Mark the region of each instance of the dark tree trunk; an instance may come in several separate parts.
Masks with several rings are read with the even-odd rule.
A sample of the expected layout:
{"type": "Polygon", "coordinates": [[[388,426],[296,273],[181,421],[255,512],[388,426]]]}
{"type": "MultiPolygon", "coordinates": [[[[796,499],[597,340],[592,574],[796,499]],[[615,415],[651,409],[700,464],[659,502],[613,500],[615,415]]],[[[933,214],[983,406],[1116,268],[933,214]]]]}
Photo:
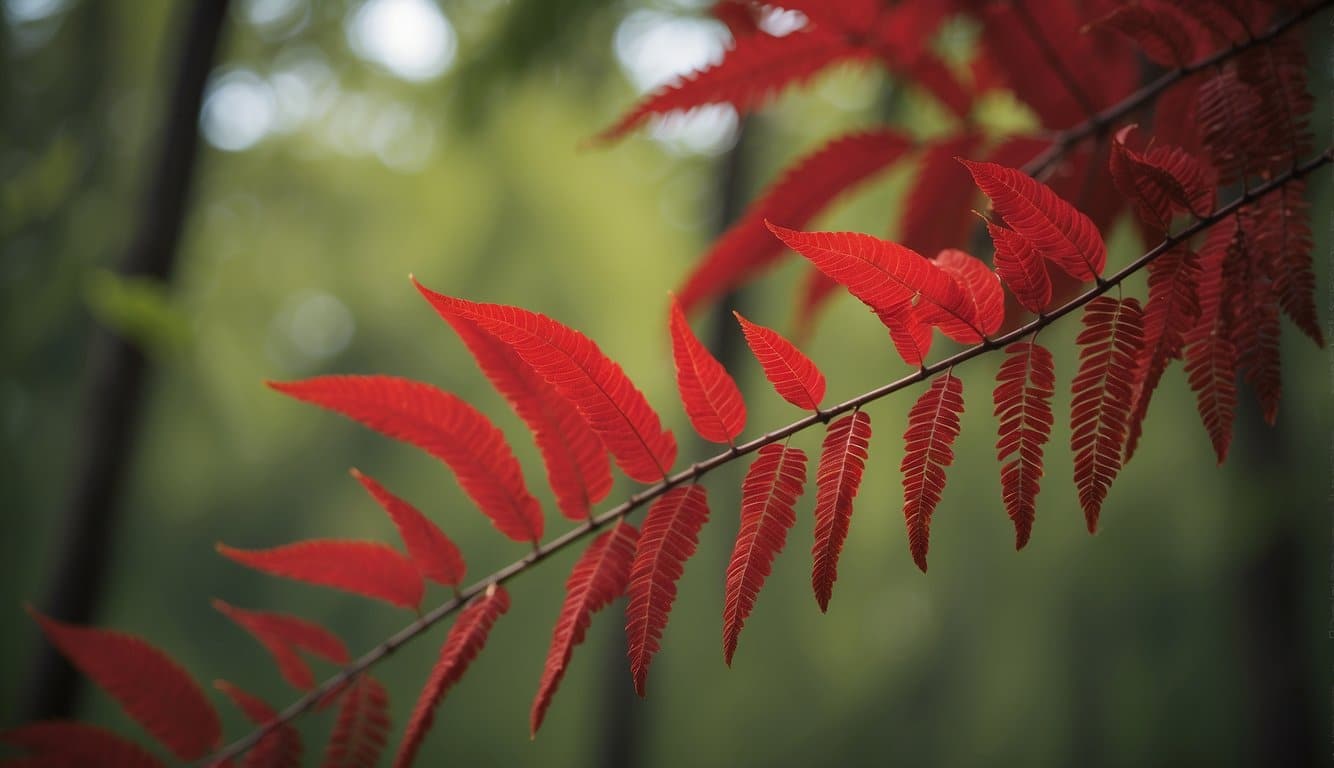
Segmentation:
{"type": "MultiPolygon", "coordinates": [[[[135,450],[150,370],[143,352],[107,329],[97,328],[90,341],[88,369],[82,401],[83,426],[78,457],[62,519],[48,594],[41,607],[55,618],[81,624],[95,619],[108,575],[123,486],[135,450]]],[[[193,184],[198,144],[198,119],[206,80],[213,66],[227,12],[228,0],[200,0],[183,6],[190,11],[176,57],[171,60],[174,79],[156,145],[158,152],[132,240],[118,268],[122,275],[169,281],[177,258],[180,236],[193,184]]],[[[41,642],[27,691],[24,720],[67,718],[77,709],[80,678],[49,644],[41,642]]]]}

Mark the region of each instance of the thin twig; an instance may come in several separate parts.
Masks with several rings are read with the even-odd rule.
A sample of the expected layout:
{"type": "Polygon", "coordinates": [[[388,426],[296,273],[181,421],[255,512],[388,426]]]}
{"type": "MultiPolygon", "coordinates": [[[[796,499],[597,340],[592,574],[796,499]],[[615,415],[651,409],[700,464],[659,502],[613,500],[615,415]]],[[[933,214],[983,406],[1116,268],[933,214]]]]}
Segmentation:
{"type": "Polygon", "coordinates": [[[694,464],[634,494],[619,505],[553,539],[524,558],[517,560],[489,575],[410,624],[293,703],[272,720],[210,756],[204,763],[210,765],[235,757],[258,742],[267,733],[308,710],[326,696],[463,606],[466,601],[483,592],[492,584],[504,583],[599,529],[622,518],[679,485],[695,482],[711,471],[773,443],[935,376],[940,372],[1034,334],[1119,284],[1177,245],[1202,232],[1248,204],[1334,161],[1334,145],[1313,159],[1244,194],[1177,233],[1081,295],[1009,333],[965,349],[895,381],[859,395],[694,464]]]}

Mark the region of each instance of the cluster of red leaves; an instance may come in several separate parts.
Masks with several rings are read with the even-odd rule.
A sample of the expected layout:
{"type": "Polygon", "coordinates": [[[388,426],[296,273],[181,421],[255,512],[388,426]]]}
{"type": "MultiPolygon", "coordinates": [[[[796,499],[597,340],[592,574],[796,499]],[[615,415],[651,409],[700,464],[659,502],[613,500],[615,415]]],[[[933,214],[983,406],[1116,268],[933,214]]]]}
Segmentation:
{"type": "MultiPolygon", "coordinates": [[[[1296,36],[1278,37],[1181,79],[1157,102],[1152,140],[1141,146],[1131,125],[1121,126],[1099,152],[1069,146],[1044,182],[1019,167],[1049,146],[1042,137],[986,138],[967,119],[978,95],[1008,88],[1052,130],[1092,119],[1132,91],[1139,79],[1138,53],[1164,68],[1189,66],[1210,52],[1254,40],[1275,10],[1259,0],[1220,2],[904,3],[787,0],[775,6],[802,13],[803,27],[782,37],[764,31],[765,3],[724,0],[714,11],[732,30],[735,43],[720,62],[650,95],[598,138],[614,140],[657,115],[718,102],[745,110],[837,63],[877,63],[921,87],[959,118],[958,131],[918,144],[887,128],[836,138],[794,164],[699,261],[672,303],[668,324],[679,395],[689,422],[703,439],[730,446],[729,459],[759,448],[742,484],[738,531],[724,583],[723,651],[730,665],[744,624],[789,535],[808,476],[806,452],[779,440],[796,429],[739,447],[747,411],[739,387],[690,329],[687,312],[755,277],[791,250],[811,265],[797,316],[809,321],[820,302],[844,287],[882,321],[899,356],[925,378],[935,330],[959,345],[990,345],[1007,322],[1007,304],[1041,317],[1082,283],[1104,283],[1107,254],[1101,232],[1117,213],[1132,211],[1147,241],[1163,241],[1180,217],[1210,216],[1220,183],[1247,187],[1290,171],[1311,147],[1305,59],[1296,36]],[[802,231],[835,198],[906,158],[919,161],[895,242],[860,233],[802,231]],[[929,42],[943,21],[962,12],[982,21],[981,41],[964,73],[940,59],[929,42]],[[985,224],[994,248],[991,264],[964,252],[979,191],[990,202],[985,224]]],[[[595,614],[625,594],[631,678],[642,696],[684,571],[710,513],[699,472],[674,475],[677,440],[622,368],[581,333],[535,311],[447,296],[416,286],[533,434],[559,511],[590,531],[608,524],[579,557],[568,579],[529,721],[535,735],[595,614]],[[653,485],[641,531],[615,515],[593,518],[593,508],[611,492],[613,462],[631,480],[653,485]]],[[[1229,449],[1238,375],[1255,390],[1266,418],[1274,421],[1280,393],[1278,342],[1281,315],[1323,345],[1314,299],[1309,216],[1299,180],[1237,208],[1198,242],[1175,239],[1148,263],[1148,301],[1100,295],[1085,304],[1070,418],[1075,484],[1089,531],[1094,531],[1110,485],[1139,442],[1152,394],[1172,361],[1181,359],[1220,463],[1229,449]]],[[[430,518],[368,476],[351,471],[398,529],[406,553],[380,542],[315,539],[257,551],[217,546],[222,555],[257,570],[417,610],[430,581],[453,590],[460,610],[412,712],[394,765],[411,765],[444,698],[480,652],[511,598],[495,578],[463,597],[464,557],[430,518]]],[[[428,384],[385,376],[330,376],[270,385],[289,396],[327,408],[439,458],[494,527],[510,539],[540,546],[545,520],[504,435],[475,407],[428,384]]],[[[850,403],[822,412],[827,382],[815,363],[779,332],[736,315],[740,331],[777,395],[828,424],[816,471],[811,585],[819,608],[827,611],[868,455],[871,417],[850,403]]],[[[127,634],[64,624],[32,612],[49,639],[172,755],[184,761],[202,759],[222,738],[218,716],[198,685],[164,653],[127,634]]],[[[1031,537],[1056,384],[1052,353],[1031,338],[1007,345],[993,394],[1003,503],[1022,549],[1031,537]]],[[[904,515],[911,558],[925,572],[931,519],[942,498],[964,407],[963,383],[951,367],[933,379],[908,412],[903,461],[904,515]]],[[[315,688],[307,656],[345,667],[352,659],[339,637],[306,618],[213,603],[268,651],[285,681],[302,692],[315,688]]],[[[103,729],[76,723],[38,723],[0,732],[0,741],[29,752],[15,764],[159,766],[160,758],[103,729]]],[[[388,743],[388,694],[360,668],[320,700],[339,705],[325,766],[372,766],[388,743]]],[[[245,757],[246,766],[296,766],[303,755],[300,734],[268,704],[224,680],[214,684],[256,725],[270,728],[245,757]]]]}

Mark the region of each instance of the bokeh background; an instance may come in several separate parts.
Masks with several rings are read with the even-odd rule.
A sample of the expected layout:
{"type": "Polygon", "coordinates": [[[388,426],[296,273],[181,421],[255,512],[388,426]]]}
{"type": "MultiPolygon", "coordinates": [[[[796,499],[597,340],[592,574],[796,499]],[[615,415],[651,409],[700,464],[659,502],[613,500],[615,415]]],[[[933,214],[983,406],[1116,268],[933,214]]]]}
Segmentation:
{"type": "MultiPolygon", "coordinates": [[[[743,123],[727,108],[661,124],[611,148],[579,148],[643,92],[720,54],[728,32],[689,0],[234,0],[200,111],[198,172],[171,284],[114,276],[142,207],[189,4],[154,0],[0,0],[0,559],[0,727],[20,719],[37,635],[21,604],[43,599],[88,421],[81,408],[95,326],[110,326],[146,349],[153,370],[120,522],[105,546],[114,557],[97,622],[147,636],[205,681],[225,677],[281,705],[294,698],[260,647],[208,605],[213,596],[243,607],[287,610],[328,623],[359,653],[407,622],[410,615],[354,597],[258,576],[214,555],[214,542],[259,548],[311,537],[395,538],[390,523],[345,471],[356,465],[422,508],[464,547],[474,578],[524,554],[471,509],[446,469],[422,453],[266,390],[261,381],[335,372],[383,372],[427,380],[477,403],[510,437],[554,530],[562,529],[529,437],[406,278],[457,295],[536,308],[586,332],[619,361],[683,439],[685,458],[704,456],[676,402],[665,324],[667,295],[716,233],[726,197],[748,199],[793,158],[839,132],[886,119],[921,137],[942,129],[940,110],[871,70],[837,69],[743,123]]],[[[536,741],[527,739],[527,714],[574,551],[512,583],[513,607],[470,672],[442,707],[419,764],[594,765],[1005,765],[1250,764],[1329,759],[1330,613],[1331,358],[1292,333],[1284,337],[1284,400],[1277,429],[1265,429],[1248,399],[1228,465],[1217,469],[1180,369],[1169,372],[1154,402],[1140,455],[1114,485],[1098,535],[1087,536],[1073,493],[1064,417],[1058,416],[1033,542],[1018,555],[1000,502],[990,390],[998,360],[984,357],[960,369],[968,406],[948,487],[933,526],[931,574],[919,574],[906,553],[898,469],[909,392],[874,405],[870,461],[829,614],[820,616],[809,589],[812,491],[727,671],[719,649],[722,573],[737,524],[738,466],[708,479],[713,516],[685,578],[644,702],[634,699],[623,653],[621,603],[598,616],[536,741]]],[[[846,295],[835,301],[806,346],[841,399],[904,373],[878,324],[846,295]]],[[[892,235],[909,165],[832,209],[817,224],[892,235]]],[[[441,626],[375,670],[391,689],[396,738],[445,632],[441,626]]],[[[791,262],[735,299],[756,321],[790,330],[798,267],[791,262]]],[[[1331,77],[1327,13],[1309,24],[1317,141],[1329,135],[1331,77]]],[[[799,415],[771,393],[748,355],[733,365],[751,404],[750,435],[799,415]]],[[[1329,321],[1330,173],[1311,182],[1321,309],[1329,321]]],[[[83,715],[141,739],[142,735],[99,691],[85,691],[83,715]]],[[[1074,374],[1073,321],[1045,333],[1064,383],[1074,374]]],[[[1112,265],[1128,262],[1140,244],[1126,225],[1111,233],[1112,265]]],[[[329,714],[302,720],[312,761],[329,727],[329,714]]],[[[994,124],[1025,124],[1019,106],[996,104],[994,124]]],[[[242,719],[218,697],[230,737],[244,732],[242,719]]],[[[968,46],[967,25],[953,25],[942,46],[968,46]]],[[[815,456],[820,435],[795,440],[815,456]]]]}

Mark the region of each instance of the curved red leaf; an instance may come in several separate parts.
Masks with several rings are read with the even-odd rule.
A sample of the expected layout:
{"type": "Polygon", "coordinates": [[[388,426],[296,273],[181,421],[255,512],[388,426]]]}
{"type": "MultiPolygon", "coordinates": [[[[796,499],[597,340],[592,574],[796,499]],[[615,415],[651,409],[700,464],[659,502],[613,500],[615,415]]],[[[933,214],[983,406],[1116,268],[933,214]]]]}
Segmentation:
{"type": "Polygon", "coordinates": [[[960,325],[958,320],[933,304],[918,305],[923,312],[921,321],[953,330],[952,337],[970,335],[979,331],[987,337],[997,332],[1004,322],[1004,296],[998,276],[982,261],[958,249],[944,249],[932,258],[931,262],[952,277],[971,305],[975,329],[970,325],[960,325]]]}
{"type": "Polygon", "coordinates": [[[459,586],[465,574],[465,562],[457,546],[438,526],[410,504],[391,493],[374,479],[353,468],[350,472],[381,506],[392,519],[411,558],[422,577],[447,586],[459,586]]]}
{"type": "Polygon", "coordinates": [[[70,766],[99,766],[103,768],[163,768],[164,763],[155,756],[133,743],[103,727],[80,722],[42,721],[29,723],[0,732],[0,742],[29,751],[31,755],[4,760],[5,764],[27,768],[60,768],[70,766]]]}
{"type": "MultiPolygon", "coordinates": [[[[300,732],[288,721],[276,727],[260,739],[248,752],[243,763],[243,768],[300,768],[303,750],[300,732]]],[[[228,696],[253,724],[262,726],[277,719],[279,714],[263,700],[224,680],[216,680],[213,686],[228,696]]]]}
{"type": "Polygon", "coordinates": [[[993,393],[994,413],[999,422],[999,437],[996,447],[998,460],[1001,464],[1001,480],[1004,505],[1016,531],[1016,549],[1022,549],[1029,540],[1036,511],[1035,501],[1043,474],[1043,448],[1049,438],[1054,419],[1051,407],[1055,384],[1054,362],[1051,353],[1043,346],[1030,342],[1018,342],[1008,346],[997,376],[997,385],[993,393]]]}
{"type": "Polygon", "coordinates": [[[682,308],[688,312],[702,303],[743,284],[760,271],[776,262],[785,252],[783,245],[766,230],[765,221],[781,221],[793,227],[804,226],[836,198],[895,163],[911,146],[911,140],[894,130],[879,130],[845,135],[833,140],[789,166],[782,175],[714,244],[693,269],[678,292],[682,308]]]}
{"type": "Polygon", "coordinates": [[[904,513],[913,560],[924,573],[927,569],[927,556],[931,518],[945,486],[945,470],[953,461],[952,444],[960,429],[960,416],[964,407],[961,381],[948,372],[935,379],[910,410],[907,429],[904,435],[906,450],[901,465],[905,495],[904,513]]]}
{"type": "Polygon", "coordinates": [[[746,417],[745,403],[735,382],[723,366],[695,336],[679,303],[673,298],[671,304],[670,329],[678,389],[686,412],[692,424],[701,437],[712,442],[731,444],[744,428],[746,417]]]}
{"type": "Polygon", "coordinates": [[[1126,432],[1126,422],[1132,399],[1136,363],[1143,343],[1143,319],[1139,302],[1132,297],[1119,300],[1101,295],[1088,304],[1083,315],[1084,329],[1077,339],[1080,350],[1080,366],[1072,385],[1071,448],[1074,455],[1074,475],[1089,532],[1095,533],[1102,501],[1120,468],[1126,432]]]}
{"type": "Polygon", "coordinates": [[[115,631],[67,624],[45,616],[29,605],[27,611],[39,624],[46,637],[72,664],[121,705],[123,709],[161,744],[182,760],[194,760],[204,756],[221,740],[221,726],[217,713],[198,685],[183,668],[162,651],[138,637],[115,631]]]}
{"type": "Polygon", "coordinates": [[[1008,227],[1029,242],[1042,257],[1054,263],[1073,277],[1085,281],[1092,281],[1102,273],[1106,260],[1106,248],[1098,229],[1088,217],[1060,198],[1047,186],[1016,169],[988,162],[976,162],[959,158],[1008,227]]]}
{"type": "Polygon", "coordinates": [[[613,527],[596,538],[576,563],[566,583],[566,594],[553,634],[539,688],[532,705],[530,716],[531,733],[534,738],[565,673],[574,648],[584,640],[592,615],[625,593],[635,552],[638,533],[634,527],[620,519],[613,527]]]}
{"type": "Polygon", "coordinates": [[[653,116],[714,104],[729,104],[740,113],[745,113],[785,87],[805,80],[836,62],[869,58],[869,48],[853,48],[839,36],[823,28],[811,28],[798,30],[781,38],[768,35],[750,35],[739,38],[721,61],[685,76],[649,94],[616,122],[593,138],[597,142],[609,142],[620,138],[641,125],[653,116]]]}
{"type": "Polygon", "coordinates": [[[488,418],[461,398],[424,383],[388,376],[325,376],[294,382],[269,382],[270,387],[287,395],[339,413],[389,437],[413,444],[444,462],[455,473],[460,485],[501,533],[516,541],[539,541],[544,530],[540,504],[528,493],[520,467],[503,435],[488,418]]]}
{"type": "Polygon", "coordinates": [[[826,612],[837,575],[837,564],[849,527],[853,501],[859,489],[866,461],[871,430],[869,414],[858,410],[831,423],[826,434],[816,475],[817,498],[814,515],[815,519],[812,584],[816,600],[822,612],[826,612]]]}
{"type": "Polygon", "coordinates": [[[904,306],[917,297],[917,306],[931,305],[942,321],[941,330],[959,343],[976,343],[982,340],[971,302],[951,277],[931,262],[905,246],[865,234],[852,232],[801,232],[770,224],[770,228],[778,238],[809,260],[826,275],[846,286],[851,293],[877,313],[883,319],[901,313],[904,306]]]}
{"type": "Polygon", "coordinates": [[[448,692],[462,677],[472,662],[485,646],[491,630],[498,618],[509,610],[511,600],[503,586],[492,583],[483,594],[477,596],[465,607],[453,625],[440,651],[439,657],[416,703],[394,763],[394,768],[408,768],[414,760],[417,752],[433,722],[435,710],[448,692]]]}
{"type": "Polygon", "coordinates": [[[1115,134],[1109,159],[1109,170],[1117,189],[1131,201],[1139,218],[1159,233],[1167,232],[1174,211],[1189,212],[1198,217],[1208,214],[1213,209],[1216,178],[1205,163],[1177,147],[1156,146],[1144,154],[1130,148],[1127,143],[1136,126],[1128,125],[1115,134]]]}
{"type": "Polygon", "coordinates": [[[387,691],[379,681],[363,673],[341,693],[341,707],[322,762],[323,768],[374,768],[387,742],[389,726],[388,711],[389,704],[387,691]]]}
{"type": "Polygon", "coordinates": [[[676,582],[681,578],[685,561],[693,555],[698,545],[698,535],[709,514],[706,489],[701,485],[691,484],[670,489],[653,503],[644,519],[629,579],[626,629],[631,670],[636,690],[641,697],[645,695],[647,674],[653,657],[660,648],[660,640],[677,593],[676,582]]]}
{"type": "Polygon", "coordinates": [[[419,605],[424,589],[422,578],[411,560],[384,544],[377,542],[321,539],[304,541],[264,550],[240,550],[219,543],[216,547],[219,553],[238,563],[268,574],[341,590],[383,601],[398,606],[415,609],[419,605]]]}
{"type": "Polygon", "coordinates": [[[304,650],[338,665],[345,665],[351,661],[345,645],[337,636],[319,624],[289,614],[241,609],[215,598],[212,602],[214,608],[247,631],[268,651],[276,663],[283,678],[296,689],[305,691],[314,687],[315,682],[312,672],[296,651],[304,650]]]}
{"type": "Polygon", "coordinates": [[[627,476],[642,483],[660,480],[673,465],[678,449],[671,431],[662,430],[660,418],[616,362],[604,355],[595,343],[579,332],[544,315],[512,306],[471,302],[423,290],[427,298],[441,310],[464,315],[510,347],[565,398],[576,405],[585,420],[601,438],[627,476]]]}
{"type": "Polygon", "coordinates": [[[763,370],[766,377],[784,399],[800,408],[817,411],[826,391],[826,379],[815,364],[791,343],[772,329],[753,323],[734,311],[734,315],[740,324],[747,343],[763,370]]]}
{"type": "Polygon", "coordinates": [[[987,227],[994,244],[994,260],[996,273],[1009,288],[1023,307],[1036,314],[1042,313],[1051,301],[1053,289],[1050,276],[1045,264],[1027,240],[1010,230],[988,221],[987,227]]]}
{"type": "Polygon", "coordinates": [[[807,471],[807,457],[801,449],[771,443],[762,447],[743,481],[740,526],[727,571],[723,617],[723,644],[725,661],[730,666],[742,628],[752,609],[759,591],[771,572],[773,560],[785,545],[788,532],[795,523],[794,507],[804,488],[807,471]]]}
{"type": "Polygon", "coordinates": [[[613,485],[607,451],[601,440],[580,414],[577,408],[503,342],[483,329],[473,320],[451,309],[451,305],[413,279],[413,283],[441,317],[452,327],[468,349],[481,370],[529,428],[542,455],[549,483],[556,497],[558,507],[567,519],[579,521],[589,518],[592,506],[606,497],[613,485]]]}

